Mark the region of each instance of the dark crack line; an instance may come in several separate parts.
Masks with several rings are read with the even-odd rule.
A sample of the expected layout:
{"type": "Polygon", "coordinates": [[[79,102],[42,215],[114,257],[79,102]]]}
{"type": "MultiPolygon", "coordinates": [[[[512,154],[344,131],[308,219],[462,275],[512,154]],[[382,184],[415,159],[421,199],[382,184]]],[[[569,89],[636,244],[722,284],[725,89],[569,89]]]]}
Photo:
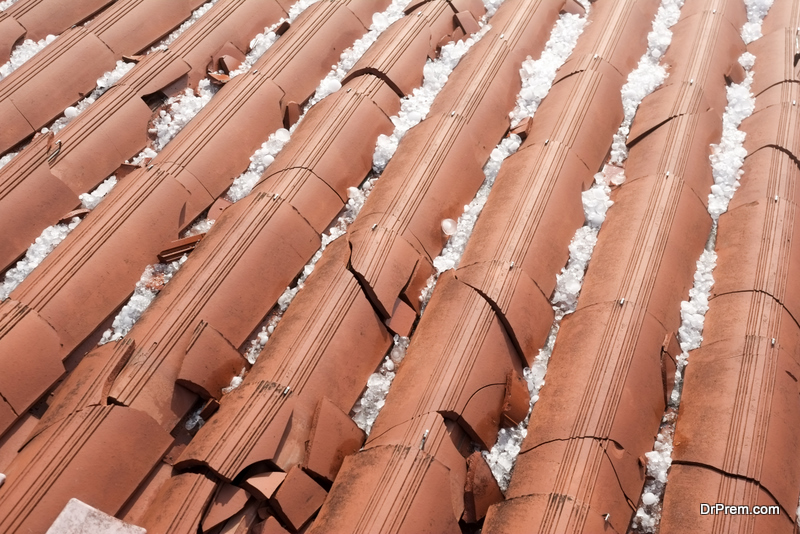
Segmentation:
{"type": "Polygon", "coordinates": [[[795,522],[790,513],[786,510],[773,493],[756,479],[743,475],[732,473],[708,464],[697,462],[682,460],[673,460],[671,465],[682,465],[696,467],[713,471],[728,477],[750,482],[754,484],[760,489],[766,492],[780,508],[783,514],[792,522],[795,522]]]}

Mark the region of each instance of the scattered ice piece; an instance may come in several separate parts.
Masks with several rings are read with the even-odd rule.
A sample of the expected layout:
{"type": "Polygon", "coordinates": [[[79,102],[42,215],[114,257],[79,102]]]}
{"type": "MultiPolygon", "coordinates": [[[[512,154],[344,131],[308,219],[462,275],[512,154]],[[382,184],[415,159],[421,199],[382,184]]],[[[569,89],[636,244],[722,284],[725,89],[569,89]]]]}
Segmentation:
{"type": "Polygon", "coordinates": [[[218,90],[218,86],[212,85],[208,79],[199,81],[197,95],[192,89],[188,88],[182,93],[168,100],[166,108],[161,110],[149,132],[157,137],[153,142],[153,149],[156,153],[161,151],[211,100],[218,90]]]}
{"type": "Polygon", "coordinates": [[[443,220],[441,224],[443,233],[448,236],[452,236],[456,232],[457,226],[457,221],[448,218],[443,220]]]}
{"type": "MultiPolygon", "coordinates": [[[[741,169],[747,152],[743,145],[746,134],[738,128],[741,122],[752,114],[755,108],[755,99],[750,90],[753,79],[753,71],[748,69],[745,79],[742,83],[728,86],[726,90],[728,102],[723,118],[723,133],[720,143],[712,146],[711,164],[714,181],[709,199],[709,205],[708,210],[714,222],[718,220],[719,216],[726,211],[731,198],[740,185],[738,179],[744,173],[741,169]]],[[[746,63],[752,65],[752,60],[746,63]]]]}
{"type": "Polygon", "coordinates": [[[213,226],[216,220],[210,219],[204,219],[206,218],[200,220],[195,223],[181,235],[182,238],[191,237],[197,235],[208,233],[213,226]]]}
{"type": "Polygon", "coordinates": [[[17,2],[19,0],[3,0],[0,4],[0,11],[3,11],[7,9],[17,2]]]}
{"type": "Polygon", "coordinates": [[[202,408],[202,406],[192,413],[187,419],[185,423],[185,429],[190,431],[195,429],[195,428],[199,430],[205,423],[205,422],[200,415],[202,408]]]}
{"type": "Polygon", "coordinates": [[[156,151],[148,147],[131,159],[128,163],[132,165],[141,166],[148,162],[154,158],[158,155],[156,151]]]}
{"type": "Polygon", "coordinates": [[[642,495],[642,502],[647,505],[651,505],[657,503],[658,499],[653,493],[647,492],[642,495]]]}
{"type": "Polygon", "coordinates": [[[30,273],[55,249],[80,222],[79,217],[74,217],[70,221],[47,227],[28,249],[25,256],[17,262],[15,266],[6,272],[4,281],[0,288],[0,301],[6,300],[14,289],[25,280],[30,273]]]}
{"type": "MultiPolygon", "coordinates": [[[[47,227],[28,249],[24,257],[5,273],[4,281],[0,287],[0,302],[6,300],[14,289],[25,280],[30,273],[62,242],[81,221],[79,217],[73,217],[70,221],[47,227]]],[[[92,210],[112,188],[116,183],[116,178],[112,176],[102,183],[91,193],[81,195],[82,207],[92,210]]]]}
{"type": "Polygon", "coordinates": [[[774,0],[745,0],[748,22],[744,24],[741,33],[742,38],[746,44],[749,44],[762,36],[761,29],[764,18],[773,4],[774,0]]]}
{"type": "Polygon", "coordinates": [[[384,403],[395,375],[396,367],[401,363],[405,356],[410,341],[408,337],[395,335],[393,348],[383,361],[377,372],[372,374],[368,380],[366,391],[362,395],[353,408],[351,414],[352,418],[361,429],[368,435],[384,403]]]}
{"type": "Polygon", "coordinates": [[[1,169],[11,161],[19,152],[12,152],[0,157],[0,169],[1,169]]]}
{"type": "Polygon", "coordinates": [[[83,207],[90,210],[94,209],[111,190],[117,183],[117,178],[112,175],[103,182],[92,192],[79,195],[79,199],[81,202],[83,207]]]}
{"type": "Polygon", "coordinates": [[[225,388],[222,388],[222,394],[226,395],[239,387],[243,383],[245,372],[246,374],[246,368],[242,368],[242,369],[238,375],[232,378],[229,386],[225,388]]]}
{"type": "Polygon", "coordinates": [[[167,264],[161,263],[147,266],[135,287],[133,294],[114,319],[111,328],[105,331],[98,345],[103,345],[109,342],[119,340],[125,337],[152,302],[158,294],[187,260],[188,256],[184,255],[178,260],[167,264]]]}
{"type": "Polygon", "coordinates": [[[49,35],[38,41],[26,39],[12,51],[10,59],[4,65],[0,66],[0,80],[4,79],[55,40],[57,36],[49,35]]]}
{"type": "Polygon", "coordinates": [[[250,157],[251,162],[247,170],[234,180],[226,195],[227,200],[235,203],[248,195],[280,151],[281,151],[290,138],[289,130],[281,128],[269,136],[267,141],[263,143],[259,149],[250,157]]]}

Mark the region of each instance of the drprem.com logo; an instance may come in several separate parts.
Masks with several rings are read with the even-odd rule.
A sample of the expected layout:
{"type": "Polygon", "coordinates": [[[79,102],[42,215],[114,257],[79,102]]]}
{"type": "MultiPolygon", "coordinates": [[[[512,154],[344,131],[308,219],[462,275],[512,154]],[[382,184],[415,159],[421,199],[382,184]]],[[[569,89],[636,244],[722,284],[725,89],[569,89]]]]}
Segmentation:
{"type": "Polygon", "coordinates": [[[731,505],[727,505],[720,503],[712,504],[700,503],[700,515],[780,515],[780,507],[776,505],[766,506],[731,505]]]}

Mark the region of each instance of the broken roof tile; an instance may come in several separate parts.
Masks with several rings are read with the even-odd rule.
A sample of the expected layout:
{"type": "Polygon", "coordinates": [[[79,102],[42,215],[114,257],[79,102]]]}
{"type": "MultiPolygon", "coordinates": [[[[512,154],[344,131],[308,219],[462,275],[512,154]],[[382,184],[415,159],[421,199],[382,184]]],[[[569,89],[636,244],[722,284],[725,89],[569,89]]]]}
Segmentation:
{"type": "MultiPolygon", "coordinates": [[[[118,527],[115,515],[136,531],[222,534],[363,531],[461,532],[483,522],[482,531],[626,531],[643,484],[644,460],[674,381],[681,307],[708,230],[709,147],[719,142],[726,85],[744,78],[736,59],[745,49],[738,29],[749,19],[743,2],[704,0],[684,5],[664,60],[670,67],[666,84],[644,99],[630,130],[624,185],[616,188],[575,311],[564,319],[547,376],[505,499],[480,451],[498,440],[498,430],[525,424],[531,400],[522,369],[536,359],[553,323],[552,295],[574,231],[584,223],[581,195],[603,163],[622,114],[619,91],[641,56],[659,0],[601,0],[588,9],[590,22],[535,115],[512,130],[523,142],[504,162],[459,265],[441,274],[432,263],[452,234],[441,221],[457,219],[487,175],[482,167],[509,128],[523,60],[539,56],[558,13],[586,14],[582,1],[505,0],[485,28],[482,16],[499,4],[475,0],[334,0],[297,4],[292,0],[219,0],[170,46],[145,54],[144,50],[182,21],[203,0],[21,0],[0,13],[0,62],[19,39],[63,35],[0,84],[0,154],[22,143],[84,93],[121,58],[136,65],[63,131],[35,137],[0,173],[0,273],[9,268],[48,225],[85,215],[73,233],[0,306],[0,472],[0,532],[45,531],[75,498],[118,527]],[[373,169],[376,141],[405,125],[400,98],[413,95],[442,46],[483,28],[419,125],[407,131],[385,170],[373,169]],[[123,340],[92,349],[148,264],[176,260],[191,251],[191,256],[123,340]],[[163,101],[206,80],[216,81],[209,104],[144,168],[123,163],[147,147],[163,101]],[[292,135],[247,196],[235,205],[222,196],[265,139],[283,126],[292,135]],[[394,379],[377,421],[364,423],[363,386],[394,379]],[[113,173],[120,183],[93,214],[80,209],[79,197],[113,173]],[[335,242],[319,235],[364,198],[352,192],[367,177],[363,211],[335,242]],[[341,59],[341,88],[303,113],[321,78],[341,59]],[[381,36],[356,60],[343,51],[370,28],[381,36]],[[281,36],[244,76],[235,72],[250,51],[272,40],[281,36]],[[180,239],[183,231],[204,217],[215,223],[207,235],[180,239]],[[269,327],[248,352],[248,339],[263,325],[269,327]],[[429,303],[419,294],[436,281],[429,303]],[[381,33],[386,19],[406,13],[381,33]]],[[[748,154],[737,195],[719,221],[715,281],[702,346],[687,377],[660,531],[745,528],[792,532],[800,485],[800,464],[793,462],[800,355],[793,235],[798,201],[794,53],[800,10],[791,0],[776,0],[754,42],[756,111],[742,125],[748,154]],[[737,503],[779,506],[780,516],[698,518],[694,511],[709,491],[737,503]]]]}

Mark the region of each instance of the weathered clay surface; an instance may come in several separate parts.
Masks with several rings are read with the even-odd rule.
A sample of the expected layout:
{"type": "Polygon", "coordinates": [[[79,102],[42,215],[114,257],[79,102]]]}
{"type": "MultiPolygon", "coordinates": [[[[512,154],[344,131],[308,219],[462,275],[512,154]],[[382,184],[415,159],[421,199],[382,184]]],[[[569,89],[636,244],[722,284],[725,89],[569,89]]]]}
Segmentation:
{"type": "Polygon", "coordinates": [[[709,1],[682,11],[668,54],[672,69],[666,85],[644,99],[634,120],[628,142],[633,143],[626,166],[627,181],[612,192],[613,206],[609,209],[584,280],[576,312],[563,319],[547,374],[547,385],[535,407],[504,503],[489,510],[483,531],[500,532],[531,529],[541,532],[626,532],[644,483],[644,465],[640,460],[652,447],[672,384],[664,378],[673,376],[677,344],[673,344],[673,354],[663,352],[664,340],[673,337],[680,324],[680,302],[688,297],[697,258],[704,246],[711,224],[704,202],[712,183],[708,147],[720,139],[720,115],[703,102],[725,103],[725,75],[744,47],[729,18],[743,16],[743,6],[736,3],[709,1]]]}
{"type": "Polygon", "coordinates": [[[785,511],[777,515],[699,515],[700,505],[708,502],[710,497],[715,502],[754,506],[773,506],[777,503],[769,493],[751,480],[726,475],[717,471],[697,466],[673,463],[670,472],[669,488],[665,494],[664,507],[661,523],[661,532],[753,532],[790,533],[795,531],[796,525],[785,511]]]}
{"type": "MultiPolygon", "coordinates": [[[[578,41],[595,60],[579,67],[568,66],[574,74],[556,84],[537,112],[523,147],[504,164],[457,271],[442,274],[364,449],[346,461],[311,532],[366,530],[445,532],[458,531],[458,519],[479,520],[497,499],[477,500],[474,493],[475,473],[468,474],[467,462],[457,446],[459,433],[486,449],[494,445],[499,427],[524,417],[528,403],[527,387],[514,394],[514,381],[541,346],[553,320],[549,301],[556,275],[565,262],[569,240],[583,221],[579,193],[590,185],[594,170],[601,166],[617,124],[622,118],[622,106],[614,104],[625,79],[608,61],[632,66],[645,48],[645,35],[658,3],[598,3],[589,17],[592,21],[578,41]],[[449,495],[454,516],[441,517],[449,495]],[[614,43],[619,31],[628,36],[629,43],[614,43]]],[[[376,301],[388,303],[400,284],[381,272],[353,261],[354,267],[374,289],[376,301]]],[[[382,221],[366,210],[374,198],[380,202],[377,187],[364,208],[368,216],[354,225],[353,236],[359,230],[376,244],[391,242],[386,233],[373,238],[367,224],[382,221]]],[[[432,255],[443,243],[426,237],[412,222],[414,241],[408,240],[408,246],[432,255]]],[[[445,126],[423,125],[408,134],[409,143],[424,135],[430,138],[445,126]]],[[[534,8],[522,2],[503,6],[507,14],[534,8]]],[[[509,38],[509,27],[497,26],[497,17],[492,22],[493,29],[509,38]]],[[[402,236],[401,218],[395,215],[394,231],[402,236]]],[[[543,2],[535,22],[551,7],[543,2]]],[[[387,167],[386,172],[404,160],[396,158],[387,167]]],[[[457,162],[465,168],[468,156],[460,156],[457,162]]],[[[357,247],[372,251],[377,247],[358,243],[357,247]]],[[[397,188],[411,199],[413,193],[397,188]]],[[[372,252],[377,259],[389,255],[372,252]]],[[[511,531],[526,531],[519,525],[511,531]]]]}
{"type": "Polygon", "coordinates": [[[490,506],[501,502],[504,498],[502,493],[487,464],[480,452],[475,452],[467,458],[467,470],[465,492],[465,499],[464,522],[469,523],[475,523],[484,518],[490,506]]]}
{"type": "Polygon", "coordinates": [[[0,153],[4,153],[42,128],[95,87],[96,80],[106,72],[113,70],[115,63],[123,57],[141,52],[167,34],[190,16],[191,11],[202,4],[203,0],[121,0],[114,3],[87,26],[79,26],[64,31],[58,39],[6,78],[0,86],[0,122],[13,125],[0,131],[0,153]],[[151,16],[154,11],[158,11],[159,17],[151,16]]]}
{"type": "Polygon", "coordinates": [[[795,104],[794,43],[786,45],[798,16],[795,3],[778,1],[765,21],[764,29],[772,31],[752,44],[753,52],[766,59],[755,72],[756,112],[741,125],[748,134],[745,144],[748,154],[743,169],[742,185],[726,213],[720,217],[716,247],[718,254],[711,297],[704,325],[702,346],[690,353],[674,441],[673,465],[667,486],[661,532],[685,532],[689,525],[709,531],[794,532],[800,481],[800,464],[786,453],[800,445],[796,422],[800,412],[797,400],[800,357],[800,329],[797,323],[800,301],[800,290],[796,284],[797,254],[795,243],[798,168],[796,162],[798,109],[795,104]],[[779,507],[781,514],[766,516],[699,515],[700,502],[710,502],[708,496],[716,496],[714,502],[779,507]]]}
{"type": "MultiPolygon", "coordinates": [[[[244,50],[253,36],[286,14],[274,0],[221,0],[165,50],[149,54],[112,88],[55,136],[49,135],[28,147],[0,172],[0,226],[18,229],[15,233],[0,239],[0,269],[6,269],[47,226],[55,223],[68,211],[79,205],[77,196],[94,188],[112,173],[121,179],[120,166],[148,145],[148,130],[155,114],[144,100],[173,95],[186,88],[196,89],[199,81],[205,76],[210,56],[223,45],[244,50]]],[[[243,75],[234,88],[228,88],[218,95],[221,109],[213,102],[197,120],[205,130],[212,119],[223,131],[226,117],[234,120],[242,132],[250,131],[258,137],[251,142],[241,136],[239,145],[231,142],[204,146],[206,155],[221,149],[235,162],[235,156],[247,158],[258,145],[272,114],[283,112],[271,110],[283,95],[263,77],[254,79],[243,75]],[[249,97],[252,108],[243,103],[237,106],[238,114],[224,108],[239,91],[258,93],[249,97]],[[250,122],[242,122],[242,113],[252,117],[250,122]]],[[[219,169],[220,165],[205,160],[195,162],[211,171],[219,169]]],[[[176,177],[192,194],[192,181],[176,177]]],[[[9,143],[8,148],[25,138],[20,136],[9,143]]],[[[194,145],[201,138],[195,132],[194,145]]],[[[238,161],[235,172],[242,172],[238,161]]],[[[28,95],[28,89],[23,87],[19,89],[28,95]]],[[[184,170],[192,174],[195,168],[184,170]]],[[[92,80],[103,74],[103,69],[92,80]]]]}
{"type": "Polygon", "coordinates": [[[184,473],[169,478],[162,484],[154,501],[138,524],[146,528],[149,533],[161,532],[168,533],[179,533],[196,531],[205,511],[216,489],[215,482],[202,474],[184,473]]]}
{"type": "MultiPolygon", "coordinates": [[[[321,237],[371,170],[376,139],[395,128],[390,120],[444,44],[476,32],[485,10],[482,0],[415,0],[354,65],[335,92],[300,118],[305,104],[340,53],[381,19],[390,0],[323,0],[275,31],[280,38],[246,75],[235,76],[254,35],[288,14],[294,0],[221,0],[166,50],[145,56],[144,51],[186,18],[201,0],[20,0],[0,13],[0,64],[21,39],[59,38],[0,84],[0,154],[20,145],[84,93],[120,58],[136,64],[128,74],[58,134],[39,135],[0,172],[0,274],[16,262],[45,227],[80,216],[81,225],[0,306],[0,532],[123,532],[237,534],[304,532],[625,532],[644,481],[643,453],[650,450],[674,375],[680,307],[708,232],[709,146],[719,141],[726,83],[742,81],[740,28],[746,20],[744,3],[731,0],[687,1],[664,60],[670,70],[665,84],[643,101],[631,130],[625,185],[616,188],[575,312],[565,318],[508,493],[504,496],[479,451],[493,446],[499,431],[526,419],[530,398],[522,372],[542,347],[554,315],[549,301],[575,229],[583,223],[581,196],[604,161],[621,116],[620,89],[643,52],[658,0],[604,0],[592,3],[591,20],[535,116],[513,128],[524,142],[504,163],[460,263],[441,276],[423,317],[419,296],[449,235],[441,221],[457,219],[484,179],[483,165],[508,128],[523,59],[538,57],[558,13],[586,14],[574,0],[506,0],[490,21],[491,29],[462,60],[420,124],[407,133],[352,226],[326,249],[253,365],[243,355],[254,333],[279,314],[278,301],[320,246],[321,237]],[[147,146],[159,104],[209,76],[220,90],[183,131],[143,168],[123,163],[147,146]],[[94,348],[148,264],[173,261],[191,255],[124,339],[94,348]],[[412,340],[369,439],[354,423],[350,412],[398,334],[412,340]],[[247,198],[233,204],[222,196],[262,142],[281,126],[293,134],[247,198]],[[121,183],[96,210],[81,210],[79,197],[113,173],[121,183]],[[210,232],[180,239],[199,216],[215,222],[210,232]],[[239,387],[225,394],[233,376],[245,376],[239,387]]],[[[796,59],[800,8],[795,1],[777,0],[750,50],[758,57],[753,86],[756,111],[742,124],[748,154],[740,189],[718,226],[718,264],[702,348],[694,351],[686,378],[660,532],[792,532],[800,487],[798,412],[800,337],[795,238],[800,148],[796,59]],[[699,504],[708,501],[780,507],[778,516],[699,516],[699,504]]]]}
{"type": "MultiPolygon", "coordinates": [[[[182,230],[228,188],[233,178],[246,169],[251,154],[282,122],[281,103],[286,94],[301,102],[312,95],[317,81],[327,73],[329,63],[365,30],[353,13],[341,4],[322,2],[303,14],[286,34],[254,65],[255,74],[237,77],[147,166],[128,176],[13,294],[38,312],[59,334],[61,347],[48,353],[64,358],[124,302],[145,266],[158,260],[156,255],[170,246],[182,230]],[[67,311],[80,293],[84,311],[78,315],[67,311]],[[308,71],[310,53],[315,57],[316,72],[308,71]]],[[[265,255],[273,262],[273,283],[259,286],[266,295],[230,281],[244,293],[237,298],[225,291],[206,294],[208,313],[198,305],[178,308],[187,316],[177,324],[160,314],[171,312],[152,310],[155,337],[175,327],[182,333],[170,343],[156,346],[142,345],[137,357],[160,361],[170,352],[174,354],[161,398],[159,412],[175,412],[179,420],[188,406],[181,402],[172,403],[169,396],[193,331],[202,319],[218,331],[235,347],[243,342],[260,318],[240,298],[244,298],[265,313],[319,245],[318,229],[310,228],[302,215],[314,205],[313,189],[307,210],[297,209],[285,201],[258,192],[225,212],[213,235],[207,237],[193,254],[203,256],[208,250],[210,262],[199,262],[199,272],[187,267],[189,280],[200,278],[223,280],[230,272],[224,265],[235,266],[235,276],[255,276],[268,266],[262,262],[265,255]],[[227,237],[226,231],[252,236],[243,240],[227,237]],[[243,212],[252,214],[249,223],[236,222],[243,212]]],[[[361,78],[353,83],[357,91],[325,99],[316,115],[329,118],[328,129],[317,126],[313,142],[347,147],[349,139],[330,138],[339,110],[351,110],[351,121],[372,126],[375,137],[391,125],[383,112],[364,96],[377,93],[383,85],[361,78]]],[[[338,158],[322,158],[317,167],[308,162],[295,162],[326,178],[325,167],[341,172],[338,158]]],[[[367,156],[351,161],[358,171],[350,175],[356,184],[366,173],[367,156]]],[[[218,384],[198,384],[194,377],[192,386],[205,395],[219,396],[218,384]]],[[[31,397],[43,394],[56,381],[43,379],[27,393],[31,397]]],[[[140,383],[126,393],[120,385],[113,393],[123,403],[145,386],[140,383]]],[[[186,303],[197,298],[194,292],[178,291],[174,297],[186,303]]],[[[11,315],[14,304],[10,301],[0,304],[0,317],[11,315]]],[[[323,224],[328,224],[343,205],[339,198],[323,224]]],[[[14,335],[13,331],[0,338],[0,355],[14,335]]],[[[371,152],[375,139],[362,138],[362,145],[371,152]]],[[[136,372],[152,373],[156,369],[145,365],[136,372]]],[[[28,336],[29,346],[37,346],[38,337],[28,336]]]]}
{"type": "Polygon", "coordinates": [[[271,499],[274,508],[279,517],[294,531],[299,530],[319,508],[325,499],[326,494],[325,490],[298,467],[294,466],[289,470],[283,483],[271,499]]]}
{"type": "MultiPolygon", "coordinates": [[[[86,410],[85,406],[111,402],[150,414],[163,428],[174,433],[199,397],[218,397],[222,386],[246,365],[237,351],[319,246],[320,234],[344,206],[348,187],[355,187],[367,175],[378,134],[392,132],[388,116],[398,112],[400,96],[381,78],[367,71],[313,108],[251,196],[222,212],[212,230],[200,241],[187,262],[125,339],[90,352],[56,393],[51,411],[33,432],[40,440],[62,421],[86,410]],[[241,282],[250,279],[264,282],[253,285],[241,282]]],[[[361,447],[364,436],[347,414],[391,343],[391,335],[349,268],[350,249],[345,238],[332,244],[282,322],[279,330],[243,384],[226,398],[174,464],[178,471],[201,465],[212,478],[243,485],[269,467],[298,472],[321,491],[315,506],[305,509],[296,495],[308,493],[283,480],[275,492],[252,481],[253,494],[257,499],[272,498],[272,509],[290,531],[301,528],[323,502],[325,489],[308,475],[332,481],[345,456],[361,447]],[[296,466],[307,466],[308,476],[296,466]]],[[[162,486],[156,497],[150,489],[137,492],[150,502],[140,521],[148,530],[236,529],[254,522],[251,506],[240,503],[223,514],[202,511],[208,499],[205,481],[183,474],[165,481],[157,475],[144,483],[162,486]],[[185,509],[175,518],[164,512],[185,509]]],[[[178,189],[169,190],[157,174],[185,175],[210,190],[222,164],[195,146],[207,133],[210,122],[186,128],[195,137],[178,138],[152,162],[153,168],[138,171],[119,190],[141,196],[144,182],[163,189],[162,194],[136,198],[154,200],[142,206],[139,227],[126,220],[131,232],[154,226],[152,219],[178,196],[178,189]]],[[[413,60],[397,55],[420,73],[431,49],[415,44],[436,42],[453,30],[454,7],[439,0],[420,7],[421,15],[402,19],[399,31],[388,32],[375,46],[397,52],[398,44],[405,45],[413,60]]],[[[283,64],[293,57],[289,40],[271,60],[261,60],[258,76],[283,78],[305,91],[315,88],[300,69],[309,59],[287,64],[298,71],[289,77],[283,64]]],[[[92,232],[120,220],[118,213],[132,200],[124,193],[100,208],[77,231],[86,242],[92,242],[92,232]]],[[[342,25],[335,10],[311,19],[317,25],[342,25]]],[[[310,37],[300,20],[279,40],[310,37]]],[[[154,254],[173,245],[155,247],[130,233],[126,235],[154,254]]],[[[184,227],[200,210],[200,202],[194,212],[180,215],[184,227]]],[[[316,33],[330,45],[332,29],[316,33]]],[[[161,215],[162,225],[178,212],[161,215]]],[[[237,87],[238,77],[222,90],[237,87]]],[[[391,61],[380,64],[391,73],[391,61]]]]}
{"type": "Polygon", "coordinates": [[[137,410],[118,406],[93,406],[72,414],[36,437],[25,446],[6,471],[7,480],[0,490],[0,529],[5,532],[45,532],[71,498],[76,498],[110,515],[115,514],[164,454],[173,440],[150,416],[137,410]],[[47,481],[47,491],[30,492],[32,487],[41,487],[42,481],[47,481]]]}

